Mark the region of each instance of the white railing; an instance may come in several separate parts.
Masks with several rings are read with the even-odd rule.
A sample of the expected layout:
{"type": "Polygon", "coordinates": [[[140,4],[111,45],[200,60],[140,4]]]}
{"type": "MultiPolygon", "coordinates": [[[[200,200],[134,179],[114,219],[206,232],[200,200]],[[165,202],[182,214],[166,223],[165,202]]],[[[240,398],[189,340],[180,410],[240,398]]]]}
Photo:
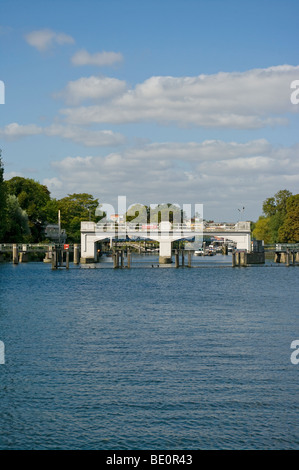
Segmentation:
{"type": "Polygon", "coordinates": [[[113,222],[102,223],[100,222],[96,224],[93,222],[81,222],[81,232],[106,232],[114,233],[119,232],[123,233],[132,232],[141,232],[146,233],[150,232],[154,233],[163,232],[186,232],[190,233],[195,232],[229,232],[227,233],[236,232],[250,232],[250,222],[239,222],[236,224],[225,224],[221,225],[209,224],[207,225],[202,222],[196,222],[195,224],[185,223],[172,223],[168,222],[141,224],[143,223],[134,223],[130,222],[117,224],[113,222]]]}

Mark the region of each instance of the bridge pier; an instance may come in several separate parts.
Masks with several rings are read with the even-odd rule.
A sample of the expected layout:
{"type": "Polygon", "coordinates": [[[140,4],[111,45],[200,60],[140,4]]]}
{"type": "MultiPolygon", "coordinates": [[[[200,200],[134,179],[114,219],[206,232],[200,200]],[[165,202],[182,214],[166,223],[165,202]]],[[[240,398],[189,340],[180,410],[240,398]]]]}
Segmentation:
{"type": "Polygon", "coordinates": [[[172,242],[169,240],[160,240],[159,253],[159,264],[171,264],[172,262],[172,242]]]}
{"type": "Polygon", "coordinates": [[[19,261],[18,252],[18,246],[17,244],[13,244],[13,264],[17,265],[19,261]]]}

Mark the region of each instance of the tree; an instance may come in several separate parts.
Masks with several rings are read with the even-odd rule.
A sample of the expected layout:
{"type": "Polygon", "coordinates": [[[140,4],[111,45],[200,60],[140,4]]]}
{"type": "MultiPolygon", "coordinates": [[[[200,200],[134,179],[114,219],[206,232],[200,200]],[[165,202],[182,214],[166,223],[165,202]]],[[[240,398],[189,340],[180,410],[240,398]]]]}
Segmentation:
{"type": "Polygon", "coordinates": [[[1,154],[1,148],[0,151],[0,241],[3,240],[4,234],[6,230],[6,189],[4,181],[4,168],[2,163],[1,154]]]}
{"type": "Polygon", "coordinates": [[[29,221],[26,211],[21,208],[18,199],[15,195],[8,195],[7,200],[7,220],[5,237],[5,241],[9,243],[21,243],[27,241],[30,234],[29,221]]]}
{"type": "Polygon", "coordinates": [[[44,237],[45,219],[44,208],[50,200],[50,192],[47,187],[32,179],[19,177],[14,177],[7,181],[6,184],[7,193],[17,197],[21,208],[26,211],[29,221],[29,225],[31,232],[31,238],[33,242],[40,242],[44,237]]]}
{"type": "Polygon", "coordinates": [[[279,230],[279,237],[280,241],[287,243],[295,243],[299,242],[299,194],[288,197],[286,205],[286,216],[282,225],[279,230]]]}
{"type": "Polygon", "coordinates": [[[260,216],[254,227],[252,234],[253,238],[257,240],[264,240],[264,244],[268,244],[272,243],[272,235],[269,224],[270,218],[271,217],[268,217],[260,216]]]}
{"type": "Polygon", "coordinates": [[[287,201],[293,194],[289,191],[285,189],[279,191],[272,197],[266,199],[263,204],[263,213],[265,217],[259,219],[253,232],[254,238],[258,232],[261,236],[262,231],[265,235],[266,239],[264,238],[265,243],[275,243],[280,241],[279,231],[283,224],[286,216],[287,210],[287,201]]]}
{"type": "Polygon", "coordinates": [[[284,216],[286,213],[286,205],[288,198],[293,194],[289,191],[287,190],[279,190],[274,196],[269,198],[264,201],[263,206],[263,213],[264,213],[266,217],[270,217],[274,215],[278,212],[279,212],[284,216]]]}
{"type": "Polygon", "coordinates": [[[81,221],[89,221],[97,222],[100,218],[95,215],[95,211],[99,205],[98,200],[94,199],[92,195],[85,193],[81,193],[79,194],[75,193],[57,201],[57,206],[61,213],[61,227],[66,230],[68,241],[75,242],[80,242],[80,235],[81,221]]]}

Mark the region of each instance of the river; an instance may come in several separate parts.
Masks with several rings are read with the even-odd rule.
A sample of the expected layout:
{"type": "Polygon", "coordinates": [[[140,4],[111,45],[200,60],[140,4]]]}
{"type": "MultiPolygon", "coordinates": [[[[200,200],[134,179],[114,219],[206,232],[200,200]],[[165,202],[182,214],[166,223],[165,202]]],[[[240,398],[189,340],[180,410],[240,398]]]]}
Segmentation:
{"type": "Polygon", "coordinates": [[[0,449],[83,449],[136,449],[140,450],[179,449],[299,449],[299,366],[291,362],[291,342],[299,338],[298,317],[299,312],[298,267],[279,265],[269,262],[262,266],[231,268],[229,258],[218,255],[209,259],[193,260],[193,268],[157,268],[156,256],[133,257],[131,269],[112,269],[110,259],[103,259],[96,269],[70,265],[70,269],[51,270],[51,265],[43,263],[0,264],[0,340],[5,344],[5,364],[0,364],[0,449]]]}

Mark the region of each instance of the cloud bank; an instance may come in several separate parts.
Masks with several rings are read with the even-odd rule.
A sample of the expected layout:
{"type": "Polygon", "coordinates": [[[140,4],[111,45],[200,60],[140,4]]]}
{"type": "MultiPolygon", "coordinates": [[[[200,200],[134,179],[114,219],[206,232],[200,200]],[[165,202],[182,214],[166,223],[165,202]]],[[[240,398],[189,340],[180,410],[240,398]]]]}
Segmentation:
{"type": "Polygon", "coordinates": [[[220,73],[212,75],[201,75],[194,77],[153,76],[132,88],[115,79],[107,79],[91,77],[68,83],[65,89],[60,93],[65,96],[66,103],[75,105],[75,107],[61,109],[61,112],[69,123],[84,125],[94,123],[122,124],[144,122],[153,122],[164,125],[176,125],[182,127],[225,128],[244,129],[257,129],[269,126],[286,125],[288,121],[286,114],[296,111],[290,100],[290,84],[299,74],[299,66],[284,65],[262,69],[255,69],[244,72],[220,73]],[[76,106],[93,97],[96,103],[89,105],[76,106]]]}

